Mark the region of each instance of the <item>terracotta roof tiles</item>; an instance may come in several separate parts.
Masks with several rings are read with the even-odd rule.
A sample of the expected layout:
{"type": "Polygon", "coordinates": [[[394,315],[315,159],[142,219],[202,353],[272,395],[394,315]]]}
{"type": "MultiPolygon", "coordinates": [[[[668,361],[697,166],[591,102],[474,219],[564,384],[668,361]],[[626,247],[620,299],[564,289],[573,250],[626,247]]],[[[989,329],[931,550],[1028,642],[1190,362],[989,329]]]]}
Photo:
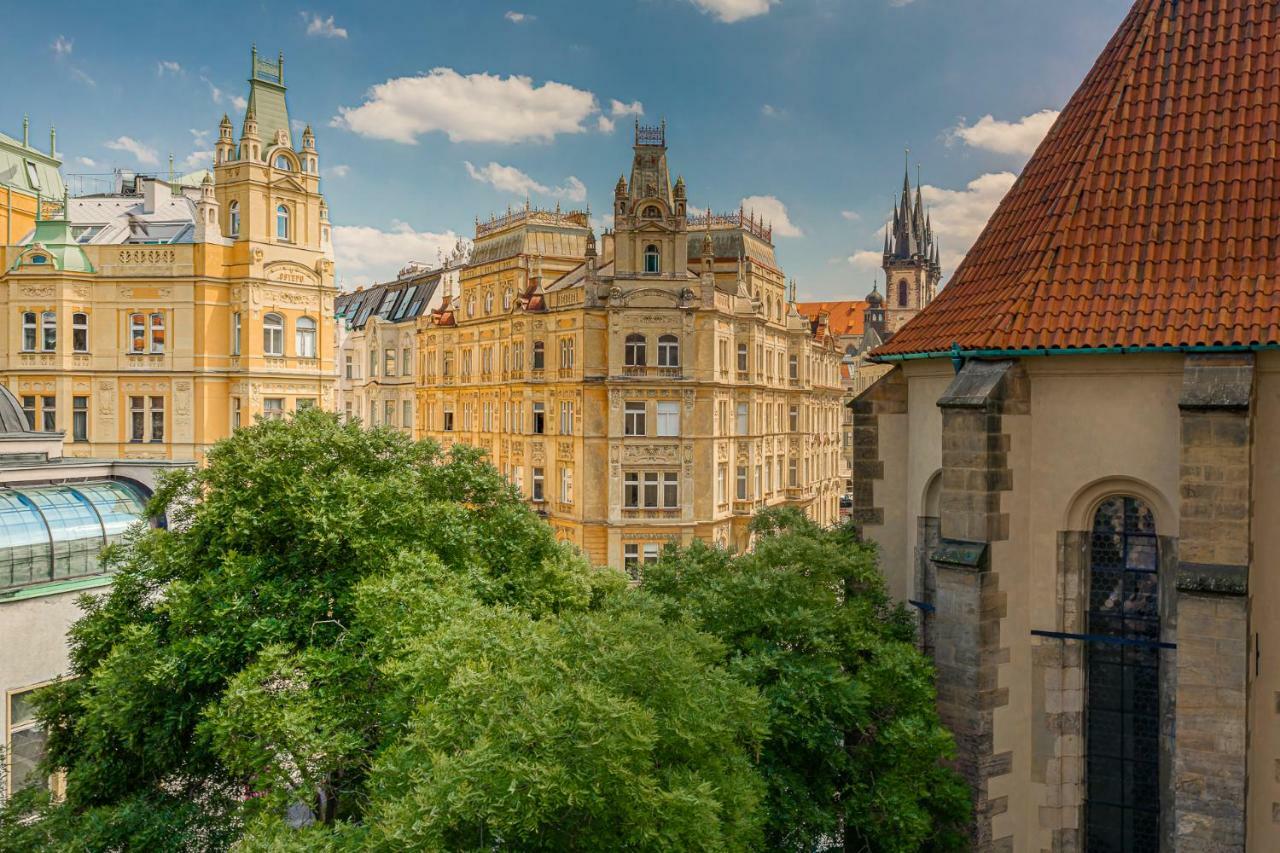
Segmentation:
{"type": "Polygon", "coordinates": [[[1280,231],[1280,0],[1138,0],[948,284],[934,301],[874,354],[885,355],[946,351],[956,342],[963,350],[1280,344],[1280,283],[1276,278],[1280,231]]]}
{"type": "Polygon", "coordinates": [[[828,329],[834,336],[862,335],[864,331],[864,313],[867,305],[866,301],[832,301],[822,302],[796,303],[797,311],[808,320],[816,320],[825,311],[828,315],[828,329]]]}

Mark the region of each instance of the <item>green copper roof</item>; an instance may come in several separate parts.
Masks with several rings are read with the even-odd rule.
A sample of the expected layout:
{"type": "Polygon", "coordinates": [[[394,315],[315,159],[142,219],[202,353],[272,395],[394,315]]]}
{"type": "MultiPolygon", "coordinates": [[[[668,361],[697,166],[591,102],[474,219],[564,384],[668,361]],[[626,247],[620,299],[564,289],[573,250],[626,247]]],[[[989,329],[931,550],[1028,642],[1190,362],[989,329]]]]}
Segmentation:
{"type": "Polygon", "coordinates": [[[19,191],[47,198],[62,198],[64,191],[63,179],[59,171],[60,161],[46,153],[24,144],[19,140],[0,133],[0,186],[11,187],[19,191]]]}
{"type": "Polygon", "coordinates": [[[291,140],[289,117],[286,103],[282,55],[275,63],[260,59],[254,47],[251,63],[250,89],[247,110],[252,110],[255,115],[264,151],[274,145],[277,132],[283,130],[291,140]]]}
{"type": "MultiPolygon", "coordinates": [[[[69,221],[63,219],[39,221],[27,245],[39,243],[52,258],[54,268],[60,271],[81,272],[95,272],[94,268],[82,248],[72,236],[69,221]]],[[[29,260],[30,256],[24,254],[19,257],[14,266],[15,269],[25,265],[38,266],[29,260]]]]}

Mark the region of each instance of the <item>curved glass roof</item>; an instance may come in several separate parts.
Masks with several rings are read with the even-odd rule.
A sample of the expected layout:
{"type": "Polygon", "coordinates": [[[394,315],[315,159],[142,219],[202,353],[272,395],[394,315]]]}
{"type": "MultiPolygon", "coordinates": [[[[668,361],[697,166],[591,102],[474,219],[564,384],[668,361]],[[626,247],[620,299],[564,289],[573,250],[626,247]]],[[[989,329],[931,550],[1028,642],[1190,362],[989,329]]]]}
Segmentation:
{"type": "Polygon", "coordinates": [[[114,481],[93,481],[73,484],[0,487],[0,589],[79,577],[99,573],[99,553],[107,545],[120,540],[129,526],[143,519],[144,500],[139,492],[125,483],[114,481]]]}

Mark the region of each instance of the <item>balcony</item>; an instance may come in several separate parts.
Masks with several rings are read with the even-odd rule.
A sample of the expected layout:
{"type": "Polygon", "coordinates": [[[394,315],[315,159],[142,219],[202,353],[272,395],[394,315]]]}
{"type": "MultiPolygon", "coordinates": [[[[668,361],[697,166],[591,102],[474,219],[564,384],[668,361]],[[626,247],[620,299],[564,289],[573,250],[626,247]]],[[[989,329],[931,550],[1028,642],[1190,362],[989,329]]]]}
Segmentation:
{"type": "Polygon", "coordinates": [[[681,508],[624,508],[621,512],[621,517],[625,520],[678,520],[682,512],[681,508]]]}

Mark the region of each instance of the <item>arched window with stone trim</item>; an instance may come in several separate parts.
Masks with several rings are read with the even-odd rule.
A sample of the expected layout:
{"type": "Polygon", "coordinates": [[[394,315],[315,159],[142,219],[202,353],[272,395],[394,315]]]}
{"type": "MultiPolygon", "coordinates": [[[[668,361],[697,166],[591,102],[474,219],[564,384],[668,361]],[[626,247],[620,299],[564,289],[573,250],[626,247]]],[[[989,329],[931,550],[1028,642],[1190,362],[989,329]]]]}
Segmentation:
{"type": "Polygon", "coordinates": [[[1085,640],[1086,850],[1160,850],[1161,668],[1160,558],[1154,514],[1140,498],[1118,495],[1104,498],[1095,511],[1090,531],[1085,640]]]}
{"type": "Polygon", "coordinates": [[[658,247],[653,244],[649,244],[644,251],[644,272],[647,274],[658,274],[660,271],[660,253],[658,247]]]}
{"type": "Polygon", "coordinates": [[[284,204],[279,204],[276,209],[276,225],[277,239],[286,241],[290,239],[290,214],[288,206],[284,204]]]}
{"type": "Polygon", "coordinates": [[[663,367],[680,367],[680,347],[679,338],[672,334],[663,334],[658,339],[658,366],[663,367]]]}
{"type": "Polygon", "coordinates": [[[238,201],[232,201],[229,205],[229,236],[234,237],[238,237],[240,232],[240,207],[238,201]]]}

